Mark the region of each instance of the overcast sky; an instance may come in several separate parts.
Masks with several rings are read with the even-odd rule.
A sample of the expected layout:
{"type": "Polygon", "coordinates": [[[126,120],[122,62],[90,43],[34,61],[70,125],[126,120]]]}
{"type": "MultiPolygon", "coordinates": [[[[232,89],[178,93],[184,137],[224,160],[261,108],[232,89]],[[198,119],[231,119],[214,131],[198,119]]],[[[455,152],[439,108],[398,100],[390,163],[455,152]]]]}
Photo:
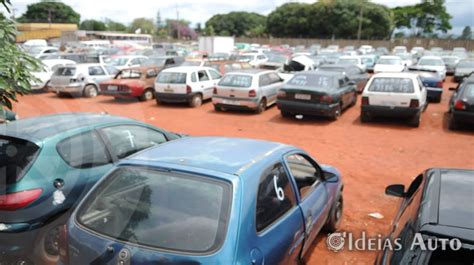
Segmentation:
{"type": "MultiPolygon", "coordinates": [[[[255,12],[266,15],[280,5],[287,2],[304,2],[311,3],[315,0],[302,0],[298,1],[284,0],[263,0],[259,1],[253,0],[180,0],[170,1],[136,0],[111,0],[107,1],[95,0],[63,0],[63,2],[71,6],[81,14],[81,20],[88,19],[95,19],[102,20],[107,18],[124,23],[130,23],[134,18],[143,17],[155,18],[159,9],[163,20],[167,18],[175,19],[177,16],[177,8],[179,11],[179,17],[191,21],[194,25],[199,22],[203,24],[211,17],[215,14],[222,13],[227,13],[233,11],[244,11],[255,12]]],[[[453,16],[451,23],[453,27],[452,33],[459,34],[466,25],[468,25],[474,28],[474,0],[447,0],[446,3],[448,12],[453,16]]],[[[391,7],[414,4],[421,2],[418,0],[371,0],[374,2],[383,4],[391,7]]],[[[24,13],[28,4],[39,2],[36,0],[12,0],[17,17],[24,13]]]]}

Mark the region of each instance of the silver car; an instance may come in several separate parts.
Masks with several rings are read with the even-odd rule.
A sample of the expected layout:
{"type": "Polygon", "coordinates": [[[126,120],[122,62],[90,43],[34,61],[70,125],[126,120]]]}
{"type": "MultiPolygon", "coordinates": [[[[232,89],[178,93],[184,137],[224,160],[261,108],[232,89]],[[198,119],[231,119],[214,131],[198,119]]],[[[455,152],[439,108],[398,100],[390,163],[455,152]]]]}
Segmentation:
{"type": "Polygon", "coordinates": [[[278,91],[283,87],[284,81],[278,74],[276,71],[272,71],[259,69],[253,69],[249,70],[244,70],[228,73],[221,79],[214,90],[212,100],[214,107],[216,111],[222,111],[228,109],[249,109],[253,110],[257,113],[261,113],[269,106],[276,103],[277,95],[278,91]]]}
{"type": "Polygon", "coordinates": [[[98,95],[99,83],[113,79],[118,72],[116,68],[111,66],[99,64],[79,64],[75,65],[68,65],[57,69],[54,73],[49,84],[50,90],[55,91],[59,96],[63,96],[65,94],[80,94],[86,97],[94,97],[98,95]]]}
{"type": "Polygon", "coordinates": [[[464,59],[459,61],[455,68],[454,76],[454,80],[457,82],[463,81],[462,80],[469,75],[474,72],[474,59],[464,59]]]}

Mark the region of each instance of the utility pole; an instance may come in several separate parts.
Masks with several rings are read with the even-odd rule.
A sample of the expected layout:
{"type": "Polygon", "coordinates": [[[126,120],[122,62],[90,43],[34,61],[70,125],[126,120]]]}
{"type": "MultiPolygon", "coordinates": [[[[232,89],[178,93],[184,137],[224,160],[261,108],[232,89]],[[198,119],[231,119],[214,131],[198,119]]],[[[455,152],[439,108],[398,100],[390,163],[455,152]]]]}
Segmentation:
{"type": "Polygon", "coordinates": [[[359,17],[359,23],[358,28],[357,39],[360,43],[361,33],[362,28],[363,12],[363,4],[361,4],[360,12],[359,17]]]}
{"type": "Polygon", "coordinates": [[[180,37],[180,32],[179,27],[180,29],[179,13],[178,5],[176,2],[176,16],[177,14],[176,24],[177,38],[179,41],[180,37]]]}

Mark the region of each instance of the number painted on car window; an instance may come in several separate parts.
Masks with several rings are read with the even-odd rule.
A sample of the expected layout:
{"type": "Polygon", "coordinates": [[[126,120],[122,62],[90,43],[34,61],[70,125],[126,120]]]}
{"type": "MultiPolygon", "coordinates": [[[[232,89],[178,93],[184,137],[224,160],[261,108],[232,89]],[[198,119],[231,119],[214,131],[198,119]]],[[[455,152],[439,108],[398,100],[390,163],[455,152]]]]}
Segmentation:
{"type": "Polygon", "coordinates": [[[127,135],[127,139],[129,140],[131,148],[135,148],[135,144],[134,140],[135,136],[128,130],[124,130],[123,132],[127,135]]]}
{"type": "Polygon", "coordinates": [[[285,197],[284,191],[280,186],[279,188],[277,181],[278,183],[278,176],[274,175],[273,180],[274,184],[275,192],[277,196],[278,200],[283,201],[285,197]]]}

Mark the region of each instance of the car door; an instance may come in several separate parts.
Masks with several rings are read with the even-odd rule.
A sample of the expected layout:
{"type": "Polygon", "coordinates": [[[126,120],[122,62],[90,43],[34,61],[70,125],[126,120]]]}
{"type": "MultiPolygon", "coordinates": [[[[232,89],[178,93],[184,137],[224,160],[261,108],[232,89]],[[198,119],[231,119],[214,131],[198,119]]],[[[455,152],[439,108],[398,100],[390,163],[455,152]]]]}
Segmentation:
{"type": "Polygon", "coordinates": [[[203,99],[208,99],[212,97],[213,89],[214,88],[213,83],[214,82],[210,77],[208,71],[203,69],[197,72],[199,91],[201,91],[203,95],[203,99]]]}
{"type": "Polygon", "coordinates": [[[276,102],[277,98],[278,91],[283,87],[283,82],[279,75],[275,73],[268,73],[271,84],[269,87],[267,94],[268,101],[269,105],[270,105],[276,102]]]}
{"type": "Polygon", "coordinates": [[[255,265],[271,264],[280,264],[285,265],[296,264],[304,241],[304,223],[301,211],[297,204],[297,200],[294,187],[289,177],[288,172],[280,161],[270,166],[263,171],[260,177],[256,200],[256,218],[255,216],[257,238],[254,243],[259,248],[253,250],[250,254],[251,260],[255,260],[255,265]]]}
{"type": "MultiPolygon", "coordinates": [[[[211,85],[212,85],[212,89],[205,92],[210,92],[211,94],[207,96],[213,97],[212,96],[212,94],[214,87],[216,87],[218,83],[222,77],[222,75],[217,71],[213,69],[208,69],[208,72],[212,80],[211,85]]],[[[218,67],[221,65],[217,65],[218,67]]]]}
{"type": "Polygon", "coordinates": [[[342,92],[343,106],[344,108],[350,105],[354,102],[356,101],[357,95],[356,86],[350,84],[350,81],[348,77],[344,77],[342,80],[342,85],[340,88],[341,94],[342,92]]]}
{"type": "Polygon", "coordinates": [[[98,83],[109,80],[113,78],[113,76],[108,75],[108,74],[102,66],[98,65],[94,66],[89,66],[88,68],[88,72],[90,77],[94,82],[98,84],[98,83]]]}
{"type": "Polygon", "coordinates": [[[305,222],[305,242],[303,248],[303,253],[306,253],[319,232],[325,223],[330,207],[328,204],[328,193],[322,175],[322,171],[315,161],[305,154],[299,153],[290,153],[285,158],[285,163],[297,189],[297,196],[299,200],[299,204],[303,214],[305,222]]]}

